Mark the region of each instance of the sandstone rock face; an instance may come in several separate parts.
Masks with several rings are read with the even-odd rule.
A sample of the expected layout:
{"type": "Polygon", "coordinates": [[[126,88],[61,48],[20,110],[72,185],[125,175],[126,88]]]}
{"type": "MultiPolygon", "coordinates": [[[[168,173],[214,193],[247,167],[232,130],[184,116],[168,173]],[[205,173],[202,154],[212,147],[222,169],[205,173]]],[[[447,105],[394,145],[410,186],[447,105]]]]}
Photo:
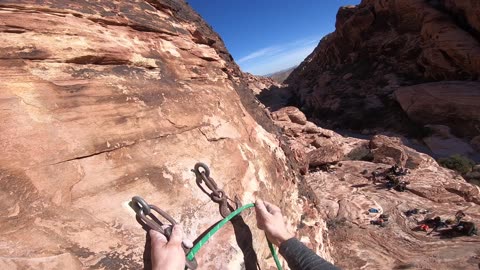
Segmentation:
{"type": "MultiPolygon", "coordinates": [[[[286,81],[294,95],[294,104],[306,112],[308,117],[317,118],[324,127],[362,129],[378,128],[411,133],[418,132],[424,124],[448,124],[458,122],[452,129],[467,133],[467,126],[479,120],[456,110],[462,102],[468,103],[466,111],[478,110],[478,83],[464,83],[464,87],[458,83],[436,83],[437,93],[431,93],[436,99],[430,98],[432,104],[441,98],[439,106],[431,112],[435,114],[445,110],[445,97],[457,97],[449,102],[453,107],[445,120],[420,124],[416,121],[422,115],[414,116],[414,112],[405,115],[392,94],[400,87],[435,81],[478,81],[480,68],[479,18],[480,8],[478,1],[470,0],[455,1],[389,0],[364,0],[357,6],[344,6],[338,11],[335,31],[323,38],[312,54],[308,56],[300,66],[294,70],[286,81]],[[466,101],[467,94],[475,99],[466,101]]],[[[419,101],[427,99],[421,95],[419,101]]],[[[400,102],[404,110],[407,108],[400,102]]]]}
{"type": "MultiPolygon", "coordinates": [[[[478,237],[446,237],[437,232],[428,233],[418,230],[419,223],[424,219],[439,216],[444,220],[453,218],[457,210],[463,210],[467,215],[466,220],[479,224],[480,220],[480,188],[467,182],[453,171],[440,167],[434,159],[405,146],[400,138],[383,135],[374,136],[370,141],[343,136],[316,126],[312,122],[308,122],[293,135],[287,133],[290,145],[300,157],[309,156],[308,165],[303,184],[317,207],[315,211],[307,210],[308,215],[302,220],[310,229],[325,228],[322,248],[328,251],[336,265],[344,269],[477,269],[480,262],[477,252],[478,237]],[[372,181],[371,176],[373,172],[383,173],[390,168],[392,163],[410,168],[408,174],[401,179],[410,183],[404,193],[387,189],[385,180],[372,181]],[[382,213],[390,216],[388,224],[383,228],[369,223],[377,219],[382,213]],[[344,154],[342,158],[322,161],[318,165],[330,164],[318,167],[312,163],[316,157],[327,159],[339,153],[337,149],[342,149],[344,154]],[[415,208],[428,210],[427,214],[420,214],[407,217],[404,212],[415,208]],[[369,213],[369,208],[375,208],[380,213],[369,213]],[[332,149],[333,144],[338,147],[332,149]]],[[[288,123],[293,124],[287,115],[273,111],[272,116],[278,126],[283,127],[288,123]]],[[[475,168],[469,181],[476,182],[479,169],[475,168]]],[[[448,135],[448,129],[437,127],[439,134],[448,135]]]]}
{"type": "Polygon", "coordinates": [[[450,129],[448,126],[438,125],[427,125],[426,127],[430,129],[434,133],[430,136],[423,138],[423,140],[430,150],[438,157],[446,157],[457,154],[467,156],[475,151],[472,147],[475,143],[472,143],[472,146],[467,142],[458,138],[450,133],[450,129]]]}
{"type": "Polygon", "coordinates": [[[372,152],[373,156],[373,162],[380,163],[392,165],[398,165],[404,167],[406,164],[408,158],[404,150],[401,146],[401,142],[382,135],[375,135],[370,142],[370,148],[372,152]]]}
{"type": "Polygon", "coordinates": [[[288,121],[301,125],[305,125],[307,122],[306,116],[297,108],[292,106],[288,106],[290,107],[285,107],[277,111],[272,114],[273,119],[279,121],[288,121]]]}
{"type": "Polygon", "coordinates": [[[424,232],[415,230],[421,220],[428,217],[440,216],[444,219],[452,218],[458,210],[466,209],[468,219],[478,224],[480,220],[479,189],[467,183],[453,173],[425,160],[421,167],[412,171],[405,179],[411,182],[406,192],[389,191],[381,183],[373,184],[367,175],[378,169],[385,169],[390,166],[361,161],[343,161],[340,166],[336,166],[330,171],[320,171],[308,174],[305,181],[312,189],[316,199],[319,211],[318,216],[326,221],[329,247],[336,265],[344,269],[446,269],[476,269],[480,261],[476,253],[479,237],[467,237],[445,238],[434,232],[428,235],[424,232]],[[383,228],[369,223],[383,213],[390,214],[389,223],[383,228]],[[404,212],[413,208],[428,209],[429,214],[406,217],[404,212]],[[378,214],[368,213],[371,207],[379,210],[378,214]]]}
{"type": "Polygon", "coordinates": [[[473,136],[480,133],[477,129],[480,125],[480,82],[462,82],[455,81],[451,82],[439,82],[422,84],[405,87],[402,87],[395,91],[395,97],[403,109],[413,121],[423,124],[441,124],[449,126],[454,133],[464,136],[473,136]]]}
{"type": "MultiPolygon", "coordinates": [[[[0,269],[87,269],[141,269],[144,265],[142,259],[146,236],[127,203],[133,195],[139,195],[168,212],[184,225],[187,237],[193,240],[220,218],[217,207],[196,185],[192,169],[197,160],[211,165],[212,177],[231,196],[237,194],[243,203],[250,203],[258,196],[280,205],[293,229],[299,226],[301,212],[312,208],[307,200],[300,200],[294,173],[276,137],[265,130],[270,122],[247,91],[247,81],[232,60],[221,40],[184,1],[52,1],[2,1],[0,8],[0,143],[2,150],[0,157],[0,195],[3,212],[0,218],[0,269]]],[[[227,225],[198,255],[199,269],[241,269],[256,261],[250,257],[244,258],[235,238],[233,226],[227,225]]],[[[256,229],[254,214],[249,210],[243,216],[253,235],[252,244],[262,270],[274,265],[262,232],[256,229]]],[[[322,229],[320,225],[315,232],[307,228],[297,235],[308,243],[312,239],[317,252],[329,258],[326,249],[319,246],[322,241],[322,229]]]]}
{"type": "Polygon", "coordinates": [[[335,163],[343,159],[344,155],[341,146],[330,142],[331,143],[324,144],[319,146],[318,149],[313,150],[308,153],[309,165],[313,167],[327,164],[331,163],[335,163]]]}
{"type": "Polygon", "coordinates": [[[244,73],[244,78],[248,84],[249,89],[255,94],[257,95],[261,93],[262,92],[274,87],[278,87],[278,88],[282,86],[282,84],[268,77],[256,76],[249,73],[244,73]]]}

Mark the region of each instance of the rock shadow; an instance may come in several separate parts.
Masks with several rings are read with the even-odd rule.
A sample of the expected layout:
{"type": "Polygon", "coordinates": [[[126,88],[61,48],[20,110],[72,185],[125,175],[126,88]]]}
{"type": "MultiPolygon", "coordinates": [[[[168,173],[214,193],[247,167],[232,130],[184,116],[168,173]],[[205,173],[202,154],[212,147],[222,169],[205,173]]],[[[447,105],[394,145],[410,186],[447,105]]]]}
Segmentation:
{"type": "MultiPolygon", "coordinates": [[[[242,269],[249,270],[261,270],[256,253],[253,247],[253,236],[251,231],[249,227],[245,222],[242,216],[239,215],[230,220],[233,226],[236,241],[243,254],[244,260],[244,264],[242,269]]],[[[195,239],[193,243],[195,245],[212,229],[218,224],[221,220],[211,226],[195,239]]]]}
{"type": "Polygon", "coordinates": [[[259,101],[263,104],[272,112],[276,111],[284,107],[289,106],[292,98],[292,94],[289,88],[286,86],[280,87],[273,86],[264,89],[256,96],[259,101]]]}

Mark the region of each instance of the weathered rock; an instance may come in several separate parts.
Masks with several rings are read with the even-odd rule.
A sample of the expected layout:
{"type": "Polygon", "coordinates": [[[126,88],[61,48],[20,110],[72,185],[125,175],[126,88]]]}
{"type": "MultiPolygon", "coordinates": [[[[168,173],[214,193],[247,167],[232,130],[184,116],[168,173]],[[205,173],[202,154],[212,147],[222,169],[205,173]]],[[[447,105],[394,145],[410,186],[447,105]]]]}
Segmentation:
{"type": "Polygon", "coordinates": [[[303,125],[295,124],[297,123],[288,122],[282,121],[284,122],[278,122],[277,124],[285,135],[293,137],[297,137],[301,135],[304,130],[304,126],[303,125]]]}
{"type": "Polygon", "coordinates": [[[301,125],[305,125],[307,123],[307,119],[305,115],[297,108],[292,106],[288,106],[281,109],[272,113],[272,118],[277,121],[286,121],[287,119],[294,123],[301,125]]]}
{"type": "Polygon", "coordinates": [[[395,192],[387,190],[382,183],[373,184],[368,178],[372,171],[388,169],[388,165],[377,164],[363,161],[342,161],[342,166],[336,166],[332,172],[321,171],[308,174],[305,179],[316,197],[319,211],[318,216],[324,220],[328,229],[328,237],[329,245],[337,266],[343,269],[392,269],[405,268],[450,269],[454,268],[475,269],[480,261],[470,259],[476,256],[477,238],[465,237],[446,238],[435,232],[427,235],[422,231],[415,230],[419,222],[429,216],[421,214],[406,218],[404,212],[413,208],[428,209],[430,217],[440,216],[444,219],[453,218],[457,210],[464,210],[467,215],[466,219],[479,224],[480,202],[479,188],[469,184],[452,172],[427,159],[423,162],[421,167],[410,172],[405,179],[411,183],[406,192],[395,192]],[[375,220],[382,213],[390,214],[389,224],[383,228],[371,225],[370,221],[375,220]],[[368,213],[370,208],[379,209],[379,214],[368,213]],[[425,246],[428,242],[428,260],[425,260],[425,246]]]}
{"type": "MultiPolygon", "coordinates": [[[[337,14],[335,31],[322,39],[316,49],[290,75],[286,81],[297,105],[312,113],[306,117],[319,116],[322,126],[326,128],[346,128],[358,130],[380,128],[403,133],[412,133],[419,132],[419,125],[408,118],[392,97],[392,93],[399,87],[434,81],[478,81],[480,74],[480,63],[479,22],[480,6],[477,1],[471,0],[420,1],[416,0],[405,1],[363,0],[358,6],[348,6],[340,8],[337,14]]],[[[445,124],[451,126],[455,134],[458,129],[466,133],[471,130],[471,124],[478,123],[478,119],[457,110],[461,102],[467,105],[466,111],[479,112],[472,104],[480,104],[477,98],[467,101],[458,87],[452,86],[450,105],[459,101],[443,120],[440,110],[445,110],[443,97],[437,110],[425,105],[423,111],[437,114],[436,122],[421,122],[421,126],[428,124],[445,124]],[[457,121],[457,126],[449,125],[457,121]]],[[[438,100],[422,96],[414,101],[428,100],[432,105],[438,100]]],[[[409,116],[416,119],[416,115],[413,111],[409,116]]]]}
{"type": "Polygon", "coordinates": [[[299,142],[295,140],[291,140],[290,142],[289,140],[289,146],[294,155],[293,155],[295,160],[297,161],[299,168],[301,174],[304,175],[308,172],[309,165],[308,161],[308,157],[305,151],[305,146],[299,142]]]}
{"type": "Polygon", "coordinates": [[[369,145],[373,156],[373,162],[394,165],[396,164],[403,167],[405,166],[408,158],[403,148],[400,140],[395,138],[390,138],[386,136],[382,135],[377,135],[372,138],[369,145]]]}
{"type": "Polygon", "coordinates": [[[456,154],[464,155],[468,155],[474,152],[471,146],[466,142],[451,134],[449,127],[441,125],[426,125],[433,133],[432,135],[422,139],[428,147],[436,156],[441,157],[447,157],[456,154]]]}
{"type": "Polygon", "coordinates": [[[258,76],[253,75],[249,73],[245,73],[244,76],[248,84],[248,88],[256,95],[257,95],[263,92],[261,91],[266,91],[269,89],[276,87],[278,88],[282,86],[282,84],[273,79],[268,77],[258,76]]]}
{"type": "MultiPolygon", "coordinates": [[[[221,218],[216,204],[196,186],[194,176],[190,171],[198,160],[211,165],[211,175],[230,196],[237,194],[243,203],[250,203],[258,196],[280,205],[291,228],[298,228],[302,210],[309,205],[301,203],[293,172],[278,140],[255,121],[261,122],[266,129],[270,123],[248,90],[244,76],[233,62],[222,41],[200,17],[183,1],[33,1],[6,1],[0,5],[0,143],[2,150],[0,157],[0,206],[4,211],[0,218],[0,269],[138,269],[142,268],[146,235],[128,204],[132,196],[139,195],[163,209],[184,225],[187,237],[193,240],[221,218]]],[[[235,240],[233,227],[228,225],[196,256],[201,269],[240,269],[256,261],[250,256],[244,258],[235,240]]],[[[262,270],[274,265],[262,231],[256,229],[254,215],[247,211],[243,217],[255,240],[242,241],[253,246],[262,270]]],[[[310,236],[316,244],[319,238],[310,231],[298,232],[305,242],[310,236]]]]}
{"type": "MultiPolygon", "coordinates": [[[[309,170],[305,175],[305,179],[302,183],[317,206],[319,211],[306,210],[303,225],[312,231],[326,227],[322,248],[327,248],[335,259],[336,264],[344,269],[393,269],[410,267],[419,268],[449,269],[459,267],[468,269],[477,267],[479,260],[469,260],[475,255],[476,240],[467,237],[445,238],[436,233],[426,234],[415,230],[419,222],[425,218],[439,215],[443,219],[452,218],[457,211],[464,209],[467,214],[466,220],[478,223],[480,215],[480,188],[468,183],[456,173],[450,170],[440,167],[434,159],[403,145],[401,138],[378,135],[369,141],[341,136],[333,132],[331,136],[323,136],[320,127],[315,128],[313,123],[307,122],[304,129],[289,141],[290,147],[301,156],[306,152],[311,166],[330,165],[321,166],[320,170],[309,170]],[[401,179],[410,183],[404,193],[386,189],[384,180],[371,181],[371,172],[378,171],[383,173],[391,167],[386,164],[400,164],[410,169],[408,174],[401,179]],[[379,228],[369,223],[383,213],[390,214],[390,223],[384,228],[379,228]],[[429,209],[429,215],[417,215],[408,218],[402,213],[413,208],[429,209]],[[425,261],[425,246],[427,242],[429,246],[428,252],[430,260],[425,261]],[[374,163],[356,160],[370,160],[370,151],[375,154],[374,163]],[[370,207],[380,210],[378,214],[369,214],[370,207]]],[[[448,127],[435,126],[438,136],[444,138],[450,138],[448,127]]],[[[477,179],[471,178],[469,183],[480,183],[477,179]]],[[[282,126],[287,121],[276,121],[277,125],[282,126]]]]}
{"type": "Polygon", "coordinates": [[[422,84],[400,88],[395,93],[395,97],[409,117],[414,121],[421,124],[441,124],[451,127],[453,132],[465,136],[470,136],[478,134],[477,128],[480,124],[480,82],[464,82],[452,81],[450,82],[439,82],[422,84]]]}
{"type": "Polygon", "coordinates": [[[325,165],[325,164],[334,163],[339,161],[343,159],[344,155],[343,149],[337,144],[333,142],[329,141],[325,141],[320,147],[307,153],[308,157],[309,164],[311,167],[325,165]]]}
{"type": "Polygon", "coordinates": [[[324,137],[328,138],[337,137],[337,138],[342,136],[340,135],[335,132],[331,130],[325,129],[318,126],[311,122],[307,121],[307,122],[304,127],[304,130],[306,133],[319,134],[324,137]]]}

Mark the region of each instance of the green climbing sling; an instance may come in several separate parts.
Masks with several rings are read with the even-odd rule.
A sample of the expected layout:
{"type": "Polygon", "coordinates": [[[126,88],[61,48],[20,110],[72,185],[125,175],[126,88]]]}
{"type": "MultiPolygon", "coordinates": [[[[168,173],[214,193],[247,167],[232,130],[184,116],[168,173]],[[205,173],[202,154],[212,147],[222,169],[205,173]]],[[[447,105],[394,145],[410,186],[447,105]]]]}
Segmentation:
{"type": "MultiPolygon", "coordinates": [[[[251,208],[255,206],[252,202],[239,208],[234,211],[222,220],[203,236],[193,247],[187,255],[187,260],[192,261],[203,245],[219,230],[227,223],[233,218],[239,214],[246,209],[251,208]]],[[[271,242],[267,239],[270,251],[275,261],[278,270],[283,270],[274,247],[271,242]]]]}

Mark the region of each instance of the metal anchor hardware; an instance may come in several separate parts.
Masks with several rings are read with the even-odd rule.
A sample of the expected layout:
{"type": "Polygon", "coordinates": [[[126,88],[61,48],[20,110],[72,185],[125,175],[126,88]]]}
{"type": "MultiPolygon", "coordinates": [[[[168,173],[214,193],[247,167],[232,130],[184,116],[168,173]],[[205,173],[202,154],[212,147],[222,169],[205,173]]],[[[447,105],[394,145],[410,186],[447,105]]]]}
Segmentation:
{"type": "Polygon", "coordinates": [[[210,168],[205,164],[200,162],[195,164],[193,171],[196,176],[196,182],[199,187],[204,193],[208,194],[212,201],[218,204],[220,209],[220,213],[224,218],[234,211],[242,206],[241,202],[236,195],[233,201],[227,196],[223,190],[219,188],[214,180],[210,176],[210,168]],[[203,183],[211,192],[208,192],[202,184],[203,183]],[[232,207],[229,201],[235,204],[235,207],[232,207]]]}
{"type": "MultiPolygon", "coordinates": [[[[171,235],[173,226],[177,224],[174,218],[167,213],[161,209],[154,205],[148,204],[144,199],[139,196],[134,196],[132,199],[132,206],[137,215],[149,228],[157,231],[163,234],[169,240],[171,235]],[[165,226],[153,212],[155,212],[170,223],[165,229],[165,226]]],[[[195,270],[198,265],[196,259],[190,260],[186,259],[186,266],[189,269],[195,270]]],[[[189,253],[191,249],[186,247],[182,243],[182,247],[186,255],[189,253]]]]}

